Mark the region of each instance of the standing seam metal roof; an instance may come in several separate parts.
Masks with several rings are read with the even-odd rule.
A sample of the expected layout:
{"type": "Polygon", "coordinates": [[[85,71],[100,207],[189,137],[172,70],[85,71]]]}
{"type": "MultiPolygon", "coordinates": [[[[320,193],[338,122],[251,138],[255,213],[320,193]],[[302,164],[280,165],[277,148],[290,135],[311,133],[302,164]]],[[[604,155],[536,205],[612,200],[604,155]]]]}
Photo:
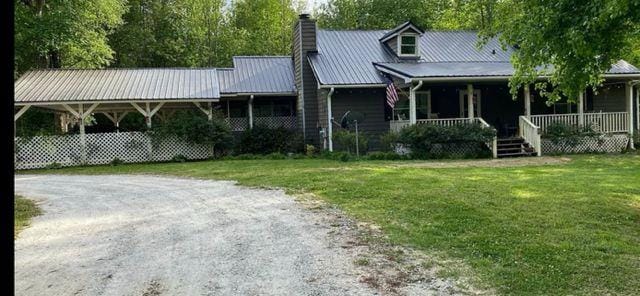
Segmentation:
{"type": "Polygon", "coordinates": [[[296,90],[294,76],[293,62],[290,56],[241,56],[233,58],[234,68],[218,69],[221,93],[225,94],[242,93],[262,93],[289,94],[296,95],[296,90]]]}
{"type": "Polygon", "coordinates": [[[14,83],[15,102],[31,103],[48,102],[83,101],[113,101],[146,100],[218,99],[220,95],[216,68],[149,68],[147,69],[53,69],[29,71],[14,83]]]}

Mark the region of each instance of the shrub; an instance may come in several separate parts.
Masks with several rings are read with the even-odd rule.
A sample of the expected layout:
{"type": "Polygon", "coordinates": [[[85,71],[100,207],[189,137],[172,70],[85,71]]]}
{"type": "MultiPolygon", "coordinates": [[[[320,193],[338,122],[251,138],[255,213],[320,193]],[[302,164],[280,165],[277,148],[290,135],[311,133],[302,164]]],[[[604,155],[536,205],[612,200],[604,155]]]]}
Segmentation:
{"type": "Polygon", "coordinates": [[[287,156],[283,154],[278,152],[276,152],[266,155],[266,158],[269,159],[278,160],[282,159],[286,159],[287,157],[287,156]]]}
{"type": "Polygon", "coordinates": [[[479,124],[467,124],[448,126],[425,124],[419,125],[411,125],[403,128],[400,132],[398,142],[407,146],[411,150],[410,154],[412,158],[424,159],[435,158],[451,158],[458,157],[473,158],[490,156],[490,150],[484,143],[492,141],[496,134],[495,130],[486,128],[479,124]]]}
{"type": "Polygon", "coordinates": [[[548,125],[544,133],[540,136],[548,139],[555,145],[559,146],[560,154],[568,152],[582,143],[589,138],[599,137],[601,134],[593,130],[591,126],[586,126],[580,127],[560,122],[555,122],[548,125]]]}
{"type": "Polygon", "coordinates": [[[189,159],[183,155],[179,154],[176,154],[178,155],[173,156],[171,160],[173,162],[181,162],[179,163],[185,162],[189,159]]]}
{"type": "Polygon", "coordinates": [[[398,143],[399,137],[399,133],[392,131],[390,131],[385,133],[380,136],[380,141],[381,151],[386,152],[390,152],[395,151],[395,148],[398,143]]]}
{"type": "Polygon", "coordinates": [[[347,152],[343,151],[337,151],[331,152],[327,150],[325,150],[319,155],[320,157],[321,158],[333,160],[347,162],[347,161],[356,160],[355,156],[347,152]]]}
{"type": "Polygon", "coordinates": [[[313,145],[311,145],[307,144],[305,147],[305,152],[306,156],[311,157],[313,157],[317,152],[317,148],[313,145]]]}
{"type": "Polygon", "coordinates": [[[164,123],[154,125],[149,133],[154,143],[155,144],[164,139],[174,136],[183,141],[194,144],[206,145],[211,147],[213,154],[218,150],[230,147],[232,143],[231,131],[227,123],[220,114],[214,114],[211,121],[201,112],[194,110],[184,110],[177,112],[164,123]]]}
{"type": "Polygon", "coordinates": [[[122,160],[117,157],[116,157],[109,163],[111,166],[115,166],[120,165],[124,163],[122,160]]]}
{"type": "Polygon", "coordinates": [[[240,154],[268,154],[276,152],[278,153],[301,152],[303,148],[303,140],[300,133],[282,127],[276,128],[270,128],[263,126],[255,126],[254,128],[244,131],[240,136],[235,146],[234,152],[240,154]]]}
{"type": "Polygon", "coordinates": [[[57,162],[53,162],[45,166],[45,169],[61,169],[62,167],[63,166],[59,163],[57,162]]]}
{"type": "Polygon", "coordinates": [[[407,159],[407,157],[402,155],[400,155],[394,152],[387,152],[375,151],[377,152],[372,152],[366,155],[366,158],[370,160],[398,160],[407,159]]]}
{"type": "MultiPolygon", "coordinates": [[[[345,129],[333,132],[333,141],[336,145],[339,150],[355,154],[356,152],[356,133],[345,129]]],[[[364,132],[359,132],[358,137],[358,141],[359,153],[364,155],[367,152],[369,143],[369,138],[364,132]]]]}

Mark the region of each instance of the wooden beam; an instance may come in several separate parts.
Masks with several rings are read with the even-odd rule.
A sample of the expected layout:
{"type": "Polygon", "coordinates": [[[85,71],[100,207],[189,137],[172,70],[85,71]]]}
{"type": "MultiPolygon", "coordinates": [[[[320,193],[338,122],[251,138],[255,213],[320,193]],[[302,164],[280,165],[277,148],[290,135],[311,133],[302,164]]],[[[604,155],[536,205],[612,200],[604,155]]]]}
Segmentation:
{"type": "Polygon", "coordinates": [[[107,117],[107,118],[111,120],[113,124],[116,124],[117,122],[116,116],[117,116],[115,112],[113,116],[107,112],[98,112],[101,113],[107,117]]]}
{"type": "Polygon", "coordinates": [[[85,118],[90,115],[95,108],[99,105],[99,103],[95,103],[89,107],[82,115],[83,115],[83,118],[85,118]]]}
{"type": "Polygon", "coordinates": [[[14,121],[16,121],[32,106],[30,105],[24,105],[24,106],[20,108],[20,109],[14,116],[14,121]]]}
{"type": "Polygon", "coordinates": [[[138,111],[144,116],[146,117],[147,115],[146,111],[142,108],[136,103],[134,102],[129,103],[138,111]]]}
{"type": "Polygon", "coordinates": [[[164,104],[164,102],[159,103],[153,110],[152,109],[149,115],[149,117],[153,116],[164,104]]]}
{"type": "Polygon", "coordinates": [[[73,115],[77,118],[79,118],[81,117],[80,112],[78,112],[68,105],[66,104],[62,104],[63,107],[73,115]]]}

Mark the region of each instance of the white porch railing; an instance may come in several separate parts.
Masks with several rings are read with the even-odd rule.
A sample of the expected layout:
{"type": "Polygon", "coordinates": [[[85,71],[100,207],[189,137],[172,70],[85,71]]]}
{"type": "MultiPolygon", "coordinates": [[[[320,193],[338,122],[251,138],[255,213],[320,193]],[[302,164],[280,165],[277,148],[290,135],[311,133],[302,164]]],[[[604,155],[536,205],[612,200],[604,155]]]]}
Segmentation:
{"type": "Polygon", "coordinates": [[[628,112],[601,112],[597,113],[584,113],[582,119],[579,113],[563,114],[539,115],[531,115],[529,120],[540,128],[541,133],[544,133],[549,125],[556,123],[562,123],[575,126],[591,126],[595,131],[606,133],[624,133],[628,132],[629,116],[628,112]]]}
{"type": "Polygon", "coordinates": [[[529,120],[526,116],[519,116],[519,132],[521,137],[532,146],[537,154],[537,156],[541,156],[541,143],[540,128],[529,120]]]}

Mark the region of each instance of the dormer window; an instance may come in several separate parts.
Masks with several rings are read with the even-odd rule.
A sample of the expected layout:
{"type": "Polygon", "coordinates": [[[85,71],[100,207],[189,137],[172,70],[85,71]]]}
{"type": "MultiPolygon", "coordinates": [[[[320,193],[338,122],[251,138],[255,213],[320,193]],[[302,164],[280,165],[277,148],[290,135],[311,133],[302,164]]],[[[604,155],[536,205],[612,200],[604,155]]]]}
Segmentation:
{"type": "Polygon", "coordinates": [[[402,34],[399,36],[398,49],[399,56],[406,56],[413,57],[418,56],[418,46],[417,39],[418,35],[414,34],[402,34]]]}

